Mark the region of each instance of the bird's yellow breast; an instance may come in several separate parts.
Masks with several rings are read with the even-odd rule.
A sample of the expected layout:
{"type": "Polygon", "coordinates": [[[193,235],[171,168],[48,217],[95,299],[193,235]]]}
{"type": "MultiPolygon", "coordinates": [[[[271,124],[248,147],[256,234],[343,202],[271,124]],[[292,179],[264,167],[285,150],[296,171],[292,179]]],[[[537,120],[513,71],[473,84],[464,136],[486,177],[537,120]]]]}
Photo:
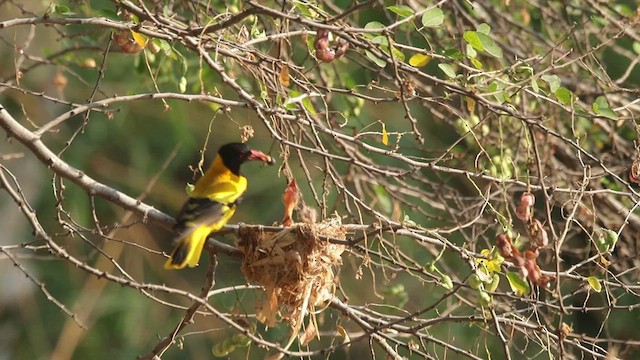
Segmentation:
{"type": "Polygon", "coordinates": [[[191,197],[198,198],[205,198],[225,204],[230,204],[236,201],[247,189],[247,181],[245,177],[234,174],[225,166],[220,156],[217,155],[212,165],[200,179],[196,183],[193,190],[190,194],[191,197]]]}

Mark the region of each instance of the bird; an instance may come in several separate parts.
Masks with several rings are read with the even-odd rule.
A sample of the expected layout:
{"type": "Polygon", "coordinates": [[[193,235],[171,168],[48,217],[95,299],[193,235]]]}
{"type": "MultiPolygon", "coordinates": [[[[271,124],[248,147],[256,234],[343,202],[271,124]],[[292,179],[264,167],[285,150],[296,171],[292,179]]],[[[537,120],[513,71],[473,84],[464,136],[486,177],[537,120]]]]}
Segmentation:
{"type": "Polygon", "coordinates": [[[247,179],[240,174],[240,167],[244,162],[258,160],[270,165],[276,164],[273,158],[259,151],[250,149],[245,143],[229,143],[220,147],[215,158],[207,171],[197,181],[191,190],[188,190],[189,196],[176,217],[174,232],[178,235],[174,238],[175,248],[164,265],[165,269],[184,269],[187,265],[194,268],[198,264],[204,245],[209,234],[219,230],[228,222],[235,212],[243,194],[247,188],[247,179]]]}

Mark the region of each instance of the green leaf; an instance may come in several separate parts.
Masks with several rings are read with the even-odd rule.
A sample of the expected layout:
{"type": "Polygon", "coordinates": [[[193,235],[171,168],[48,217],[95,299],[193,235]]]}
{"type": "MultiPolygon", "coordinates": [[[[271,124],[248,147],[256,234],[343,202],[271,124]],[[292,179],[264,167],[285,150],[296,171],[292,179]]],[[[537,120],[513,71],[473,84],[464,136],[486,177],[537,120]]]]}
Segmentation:
{"type": "Polygon", "coordinates": [[[494,292],[498,288],[500,281],[500,277],[497,275],[499,274],[493,274],[491,283],[488,286],[486,290],[490,292],[494,292]]]}
{"type": "Polygon", "coordinates": [[[304,15],[307,17],[312,18],[316,18],[318,17],[318,13],[304,2],[300,1],[295,1],[295,5],[298,10],[304,15]]]}
{"type": "Polygon", "coordinates": [[[449,290],[453,289],[453,284],[451,278],[447,275],[443,274],[441,277],[441,282],[442,280],[441,286],[446,289],[449,290]]]}
{"type": "Polygon", "coordinates": [[[186,77],[182,76],[180,79],[179,84],[179,89],[181,93],[185,93],[186,91],[187,81],[186,77]]]}
{"type": "Polygon", "coordinates": [[[640,42],[636,41],[634,41],[632,47],[634,51],[636,54],[640,55],[640,42]]]}
{"type": "Polygon", "coordinates": [[[613,251],[618,240],[618,235],[615,231],[607,229],[602,229],[597,231],[595,240],[596,246],[600,253],[608,253],[613,251]]]}
{"type": "Polygon", "coordinates": [[[635,7],[633,8],[632,8],[625,4],[617,4],[613,6],[615,10],[619,12],[625,17],[631,17],[635,15],[636,11],[635,7]]]}
{"type": "Polygon", "coordinates": [[[499,104],[503,104],[506,100],[507,102],[508,95],[503,91],[506,86],[504,83],[496,81],[493,82],[488,85],[488,92],[493,94],[494,97],[499,104]]]}
{"type": "Polygon", "coordinates": [[[294,111],[298,111],[299,109],[298,104],[301,104],[303,108],[307,110],[311,114],[315,116],[316,112],[311,101],[310,97],[298,91],[293,90],[289,92],[286,100],[284,103],[284,107],[289,110],[294,111]]]}
{"type": "Polygon", "coordinates": [[[593,104],[593,110],[598,114],[600,109],[609,108],[609,105],[607,101],[606,97],[602,96],[598,96],[593,104]]]}
{"type": "Polygon", "coordinates": [[[599,293],[601,292],[602,288],[601,284],[598,279],[594,276],[589,276],[587,279],[588,282],[591,288],[595,291],[599,293]]]}
{"type": "Polygon", "coordinates": [[[380,35],[372,38],[371,41],[374,44],[376,44],[387,47],[389,44],[387,36],[384,36],[380,35]]]}
{"type": "Polygon", "coordinates": [[[412,56],[409,60],[409,64],[414,67],[423,67],[427,65],[430,61],[431,57],[428,55],[417,53],[412,56]]]}
{"type": "Polygon", "coordinates": [[[398,61],[404,62],[406,57],[405,56],[403,52],[396,48],[392,46],[392,50],[394,58],[398,61]]]}
{"type": "Polygon", "coordinates": [[[442,63],[441,63],[437,66],[450,78],[456,78],[457,75],[456,75],[455,71],[451,65],[450,64],[442,63]]]}
{"type": "Polygon", "coordinates": [[[162,39],[154,38],[152,41],[158,45],[165,54],[165,55],[169,56],[173,55],[173,51],[171,46],[166,40],[162,39]]]}
{"type": "Polygon", "coordinates": [[[377,184],[375,185],[374,186],[374,191],[379,204],[383,212],[387,213],[391,213],[393,209],[393,207],[391,199],[388,193],[384,187],[378,184],[377,184]]]}
{"type": "Polygon", "coordinates": [[[475,49],[479,51],[484,51],[484,47],[476,31],[466,31],[463,36],[464,39],[475,49]]]}
{"type": "Polygon", "coordinates": [[[409,6],[403,5],[394,5],[392,6],[388,6],[387,9],[393,12],[399,16],[405,18],[410,16],[414,14],[414,11],[409,6]]]}
{"type": "Polygon", "coordinates": [[[409,296],[403,284],[399,283],[398,283],[391,285],[387,288],[383,289],[383,293],[387,296],[392,297],[399,299],[401,304],[405,304],[408,300],[409,296]]]}
{"type": "Polygon", "coordinates": [[[488,24],[484,23],[481,24],[477,26],[479,27],[476,28],[477,32],[487,35],[490,33],[491,28],[488,24]]]}
{"type": "Polygon", "coordinates": [[[618,233],[612,230],[606,229],[604,230],[605,234],[604,238],[605,240],[606,245],[607,243],[608,249],[609,251],[613,251],[614,248],[618,240],[618,233]]]}
{"type": "Polygon", "coordinates": [[[480,303],[481,306],[486,307],[490,305],[491,303],[491,298],[486,292],[482,290],[478,290],[478,292],[480,303]]]}
{"type": "Polygon", "coordinates": [[[112,20],[118,21],[120,20],[118,15],[117,15],[116,11],[106,8],[102,8],[104,9],[100,9],[96,10],[96,15],[112,20]]]}
{"type": "Polygon", "coordinates": [[[480,51],[484,51],[490,55],[499,58],[503,58],[503,53],[500,47],[487,35],[481,32],[477,31],[466,31],[463,36],[464,40],[476,50],[480,51]]]}
{"type": "Polygon", "coordinates": [[[526,295],[530,293],[530,286],[527,280],[521,277],[519,273],[515,272],[507,272],[506,275],[511,288],[518,296],[526,295]]]}
{"type": "Polygon", "coordinates": [[[365,53],[367,57],[371,60],[377,65],[382,68],[384,68],[387,64],[385,60],[379,58],[367,50],[365,50],[365,53]]]}
{"type": "Polygon", "coordinates": [[[382,29],[386,26],[381,23],[376,21],[372,21],[372,22],[367,23],[364,28],[365,29],[369,30],[378,29],[382,29]]]}
{"type": "Polygon", "coordinates": [[[470,275],[468,279],[468,285],[473,289],[480,289],[481,286],[483,286],[483,284],[479,277],[476,273],[474,273],[470,275]]]}
{"type": "Polygon", "coordinates": [[[251,345],[252,341],[250,338],[243,334],[239,333],[234,335],[233,334],[232,340],[234,343],[236,347],[247,347],[251,345]]]}
{"type": "Polygon", "coordinates": [[[492,56],[498,58],[502,58],[503,54],[502,50],[495,42],[495,41],[485,34],[478,31],[476,34],[482,45],[487,53],[492,56]]]}
{"type": "Polygon", "coordinates": [[[440,8],[436,7],[423,13],[421,20],[423,26],[427,28],[434,28],[438,27],[443,23],[444,17],[443,11],[440,8]]]}
{"type": "Polygon", "coordinates": [[[445,56],[455,60],[459,60],[463,58],[464,56],[462,52],[458,49],[446,49],[443,54],[445,56]]]}
{"type": "Polygon", "coordinates": [[[560,87],[560,79],[558,76],[554,75],[542,75],[541,78],[544,81],[548,83],[550,91],[553,93],[560,87]]]}
{"type": "Polygon", "coordinates": [[[65,5],[53,4],[52,7],[52,12],[56,14],[68,16],[73,15],[75,15],[75,13],[71,11],[69,7],[65,5]]]}
{"type": "Polygon", "coordinates": [[[483,64],[476,58],[470,58],[470,60],[473,66],[477,69],[482,70],[483,68],[483,64]]]}
{"type": "Polygon", "coordinates": [[[303,99],[302,102],[303,107],[312,115],[316,115],[317,114],[309,97],[303,99]]]}
{"type": "Polygon", "coordinates": [[[572,92],[566,88],[562,87],[560,87],[555,91],[555,95],[558,100],[565,105],[569,106],[573,103],[574,99],[574,96],[572,92]]]}
{"type": "Polygon", "coordinates": [[[601,116],[614,120],[618,120],[618,116],[609,106],[608,102],[604,96],[599,96],[593,104],[592,107],[595,113],[601,116]]]}
{"type": "Polygon", "coordinates": [[[475,58],[477,55],[478,54],[476,50],[469,44],[467,44],[466,47],[465,51],[467,55],[467,57],[471,58],[475,58]]]}
{"type": "Polygon", "coordinates": [[[535,93],[539,93],[539,87],[536,78],[532,77],[531,80],[531,85],[532,89],[535,93]]]}
{"type": "Polygon", "coordinates": [[[612,120],[618,120],[618,116],[617,115],[613,110],[609,109],[602,109],[599,115],[603,116],[612,120]]]}

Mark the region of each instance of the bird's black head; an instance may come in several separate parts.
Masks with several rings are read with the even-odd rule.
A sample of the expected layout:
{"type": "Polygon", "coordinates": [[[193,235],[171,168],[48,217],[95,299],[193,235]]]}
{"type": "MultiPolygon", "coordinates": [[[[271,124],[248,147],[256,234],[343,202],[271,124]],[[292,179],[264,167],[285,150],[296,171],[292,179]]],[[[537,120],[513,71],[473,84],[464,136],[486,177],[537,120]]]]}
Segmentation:
{"type": "Polygon", "coordinates": [[[235,175],[239,175],[241,164],[247,161],[259,160],[271,165],[275,164],[275,161],[269,156],[259,151],[250,149],[245,143],[230,143],[225,145],[224,145],[219,149],[218,153],[226,167],[235,175]]]}

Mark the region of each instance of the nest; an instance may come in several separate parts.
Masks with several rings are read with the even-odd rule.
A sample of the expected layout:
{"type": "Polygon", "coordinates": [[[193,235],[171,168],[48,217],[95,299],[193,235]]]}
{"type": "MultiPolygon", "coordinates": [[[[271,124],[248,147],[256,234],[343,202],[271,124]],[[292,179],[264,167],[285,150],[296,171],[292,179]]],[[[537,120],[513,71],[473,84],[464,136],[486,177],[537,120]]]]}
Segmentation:
{"type": "Polygon", "coordinates": [[[269,326],[274,326],[278,321],[278,316],[291,324],[292,328],[298,328],[304,316],[315,311],[316,306],[322,306],[332,298],[335,292],[337,280],[333,268],[342,264],[341,255],[345,248],[343,245],[333,244],[326,240],[327,237],[345,239],[345,231],[338,218],[321,223],[315,224],[298,223],[277,233],[263,231],[260,227],[240,227],[236,245],[244,254],[241,269],[249,283],[261,285],[265,290],[265,298],[256,311],[258,320],[269,326]]]}

